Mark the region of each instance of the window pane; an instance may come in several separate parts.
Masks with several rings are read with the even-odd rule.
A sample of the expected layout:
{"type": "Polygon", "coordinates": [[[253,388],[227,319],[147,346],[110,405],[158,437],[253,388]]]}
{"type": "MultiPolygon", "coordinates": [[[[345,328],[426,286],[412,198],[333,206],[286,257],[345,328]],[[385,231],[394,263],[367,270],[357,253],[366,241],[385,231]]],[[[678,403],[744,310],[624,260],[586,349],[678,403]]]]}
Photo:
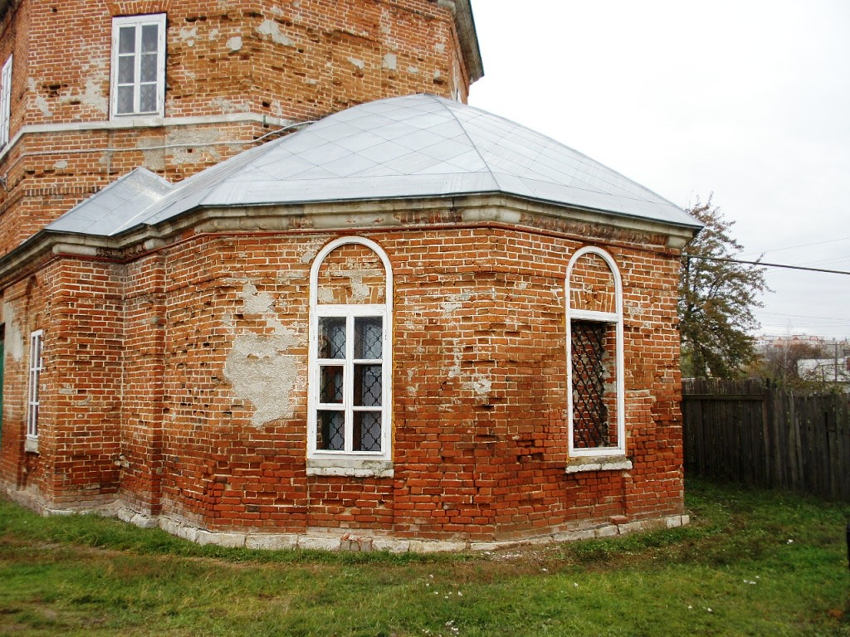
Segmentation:
{"type": "Polygon", "coordinates": [[[134,94],[132,86],[118,86],[117,112],[120,114],[133,112],[133,96],[134,94]]]}
{"type": "Polygon", "coordinates": [[[609,427],[612,415],[616,413],[616,393],[612,385],[616,374],[615,370],[610,368],[615,358],[614,352],[610,351],[614,344],[614,326],[609,324],[585,321],[571,321],[571,348],[573,411],[573,425],[574,447],[579,448],[593,448],[609,446],[616,446],[616,428],[609,427]]]}
{"type": "Polygon", "coordinates": [[[381,412],[365,411],[367,412],[354,412],[354,451],[381,451],[381,412]]]}
{"type": "Polygon", "coordinates": [[[381,406],[382,394],[382,365],[354,365],[354,406],[381,406]]]}
{"type": "Polygon", "coordinates": [[[342,366],[323,366],[320,370],[320,403],[342,403],[343,399],[343,380],[344,374],[342,366]]]}
{"type": "Polygon", "coordinates": [[[157,51],[158,29],[158,25],[144,25],[142,28],[142,51],[145,52],[157,51]]]}
{"type": "Polygon", "coordinates": [[[341,359],[345,358],[346,319],[343,317],[327,317],[319,319],[319,358],[328,359],[341,359]]]}
{"type": "Polygon", "coordinates": [[[121,56],[118,60],[118,82],[122,84],[132,83],[134,80],[134,56],[121,56]]]}
{"type": "Polygon", "coordinates": [[[156,103],[156,84],[146,84],[140,86],[140,112],[152,112],[157,110],[156,103]]]}
{"type": "Polygon", "coordinates": [[[157,53],[145,54],[141,56],[141,82],[156,82],[157,78],[157,53]]]}
{"type": "Polygon", "coordinates": [[[382,359],[382,338],[383,334],[381,317],[364,317],[362,318],[355,318],[355,350],[354,357],[357,359],[382,359]]]}
{"type": "Polygon", "coordinates": [[[135,38],[136,26],[127,26],[119,28],[119,53],[133,53],[135,50],[135,38]]]}
{"type": "Polygon", "coordinates": [[[323,450],[344,450],[344,412],[338,411],[319,411],[317,420],[318,428],[318,433],[317,448],[323,450]]]}

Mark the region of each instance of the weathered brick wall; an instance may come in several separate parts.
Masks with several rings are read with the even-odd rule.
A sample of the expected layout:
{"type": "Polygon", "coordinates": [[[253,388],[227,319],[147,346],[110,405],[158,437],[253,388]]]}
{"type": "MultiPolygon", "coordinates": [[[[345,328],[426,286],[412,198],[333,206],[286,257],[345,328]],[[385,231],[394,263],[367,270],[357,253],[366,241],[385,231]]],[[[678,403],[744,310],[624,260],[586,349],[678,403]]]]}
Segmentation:
{"type": "Polygon", "coordinates": [[[468,85],[451,11],[430,0],[360,0],[240,1],[201,3],[177,0],[110,2],[63,0],[48,3],[25,0],[0,23],[0,63],[14,50],[11,138],[25,125],[49,127],[30,132],[4,154],[0,148],[0,174],[6,181],[0,192],[0,254],[5,253],[80,201],[136,167],[143,165],[175,182],[244,150],[256,137],[274,130],[280,123],[316,119],[357,103],[385,97],[423,92],[449,96],[457,89],[465,99],[468,85]],[[112,16],[167,12],[165,125],[152,127],[104,128],[109,122],[110,68],[112,16]],[[234,116],[247,113],[261,120],[225,123],[175,122],[173,118],[234,116]],[[50,130],[55,124],[75,124],[71,130],[50,130]]]}
{"type": "MultiPolygon", "coordinates": [[[[250,528],[296,532],[315,526],[391,530],[397,534],[427,538],[508,538],[620,514],[639,519],[679,513],[682,505],[681,445],[676,391],[678,343],[674,326],[676,258],[658,245],[647,251],[630,236],[618,242],[598,241],[618,260],[625,286],[627,448],[634,470],[564,475],[567,458],[564,273],[570,256],[583,242],[552,234],[487,227],[468,229],[369,233],[387,252],[394,267],[394,478],[306,477],[308,274],[312,259],[331,234],[286,234],[197,237],[127,266],[125,294],[125,362],[122,497],[128,504],[156,514],[161,479],[162,511],[216,529],[250,528]]],[[[358,246],[330,254],[327,269],[362,295],[363,273],[378,270],[373,256],[358,246]]]]}

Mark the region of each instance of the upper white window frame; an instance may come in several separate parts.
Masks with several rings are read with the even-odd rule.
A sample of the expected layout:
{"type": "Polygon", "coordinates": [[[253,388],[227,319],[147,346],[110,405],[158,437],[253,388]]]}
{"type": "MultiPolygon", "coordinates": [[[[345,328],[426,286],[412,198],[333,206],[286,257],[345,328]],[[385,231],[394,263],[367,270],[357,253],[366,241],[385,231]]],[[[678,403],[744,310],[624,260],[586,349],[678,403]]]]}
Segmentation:
{"type": "Polygon", "coordinates": [[[34,330],[30,335],[29,365],[28,370],[26,423],[27,427],[26,436],[28,442],[34,442],[38,440],[38,433],[40,398],[40,380],[43,369],[43,330],[34,330]]]}
{"type": "Polygon", "coordinates": [[[570,260],[567,269],[565,282],[566,314],[566,324],[567,336],[566,341],[569,453],[570,457],[615,456],[625,455],[625,411],[623,309],[622,279],[615,260],[607,251],[595,246],[586,246],[575,252],[570,260]],[[572,324],[572,320],[583,320],[615,325],[616,341],[615,345],[617,445],[597,448],[576,448],[574,444],[573,414],[572,324]],[[615,291],[615,312],[609,312],[575,309],[571,307],[571,280],[574,267],[580,258],[588,254],[596,255],[603,259],[613,276],[615,291]]]}
{"type": "Polygon", "coordinates": [[[166,29],[166,13],[116,17],[112,21],[111,65],[110,82],[110,114],[112,118],[151,116],[164,116],[165,89],[166,29]],[[156,76],[155,81],[142,81],[142,38],[143,26],[157,25],[156,76]],[[126,53],[120,52],[120,34],[122,27],[135,26],[135,39],[133,51],[126,53]],[[155,109],[151,110],[141,110],[141,85],[155,85],[156,89],[155,109]],[[133,97],[133,106],[131,111],[119,112],[119,88],[132,87],[133,97]],[[119,73],[120,63],[119,59],[132,59],[133,79],[129,82],[119,82],[119,73]]]}
{"type": "MultiPolygon", "coordinates": [[[[386,471],[369,469],[366,465],[352,464],[346,461],[366,461],[375,460],[390,464],[392,456],[392,328],[393,306],[392,298],[393,278],[391,263],[385,251],[372,240],[357,236],[349,236],[336,239],[327,244],[316,256],[311,267],[309,299],[309,378],[308,401],[308,460],[326,461],[325,467],[327,473],[374,475],[389,475],[386,471]],[[345,449],[338,451],[317,449],[317,413],[320,408],[319,319],[325,317],[345,317],[350,324],[357,317],[382,317],[382,347],[381,451],[353,451],[349,421],[354,411],[350,389],[344,397],[344,408],[346,415],[346,436],[345,449]],[[379,257],[383,265],[385,278],[384,304],[326,304],[318,302],[318,278],[321,267],[327,256],[337,249],[347,245],[360,245],[369,249],[379,257]]],[[[353,362],[351,351],[354,344],[347,342],[348,354],[344,364],[349,368],[353,362]]]]}
{"type": "Polygon", "coordinates": [[[11,90],[13,58],[10,54],[0,71],[0,148],[4,147],[9,141],[10,135],[11,107],[11,90]]]}

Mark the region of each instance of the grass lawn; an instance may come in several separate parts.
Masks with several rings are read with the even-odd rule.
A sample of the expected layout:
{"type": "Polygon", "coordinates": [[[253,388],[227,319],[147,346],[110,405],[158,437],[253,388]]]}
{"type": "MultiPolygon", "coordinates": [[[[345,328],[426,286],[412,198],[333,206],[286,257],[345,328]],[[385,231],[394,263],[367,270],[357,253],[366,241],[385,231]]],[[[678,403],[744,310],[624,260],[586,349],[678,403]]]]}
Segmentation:
{"type": "Polygon", "coordinates": [[[686,501],[693,520],[689,527],[609,539],[512,549],[497,552],[430,555],[351,554],[298,551],[261,552],[194,545],[156,530],[144,530],[92,516],[42,518],[0,499],[0,635],[88,634],[255,635],[651,635],[717,634],[722,635],[850,635],[850,585],[844,529],[850,518],[850,506],[795,495],[689,480],[686,501]]]}

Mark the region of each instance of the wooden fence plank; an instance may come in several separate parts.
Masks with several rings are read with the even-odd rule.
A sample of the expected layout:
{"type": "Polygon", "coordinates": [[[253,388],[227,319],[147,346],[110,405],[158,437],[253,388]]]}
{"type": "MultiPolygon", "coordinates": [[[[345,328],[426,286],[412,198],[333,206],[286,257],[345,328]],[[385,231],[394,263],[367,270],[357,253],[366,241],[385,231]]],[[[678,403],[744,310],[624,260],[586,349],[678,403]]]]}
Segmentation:
{"type": "Polygon", "coordinates": [[[683,382],[683,446],[686,471],[714,477],[721,477],[761,486],[791,488],[837,499],[850,500],[850,396],[836,393],[803,395],[759,380],[731,381],[689,379],[683,382]]]}

